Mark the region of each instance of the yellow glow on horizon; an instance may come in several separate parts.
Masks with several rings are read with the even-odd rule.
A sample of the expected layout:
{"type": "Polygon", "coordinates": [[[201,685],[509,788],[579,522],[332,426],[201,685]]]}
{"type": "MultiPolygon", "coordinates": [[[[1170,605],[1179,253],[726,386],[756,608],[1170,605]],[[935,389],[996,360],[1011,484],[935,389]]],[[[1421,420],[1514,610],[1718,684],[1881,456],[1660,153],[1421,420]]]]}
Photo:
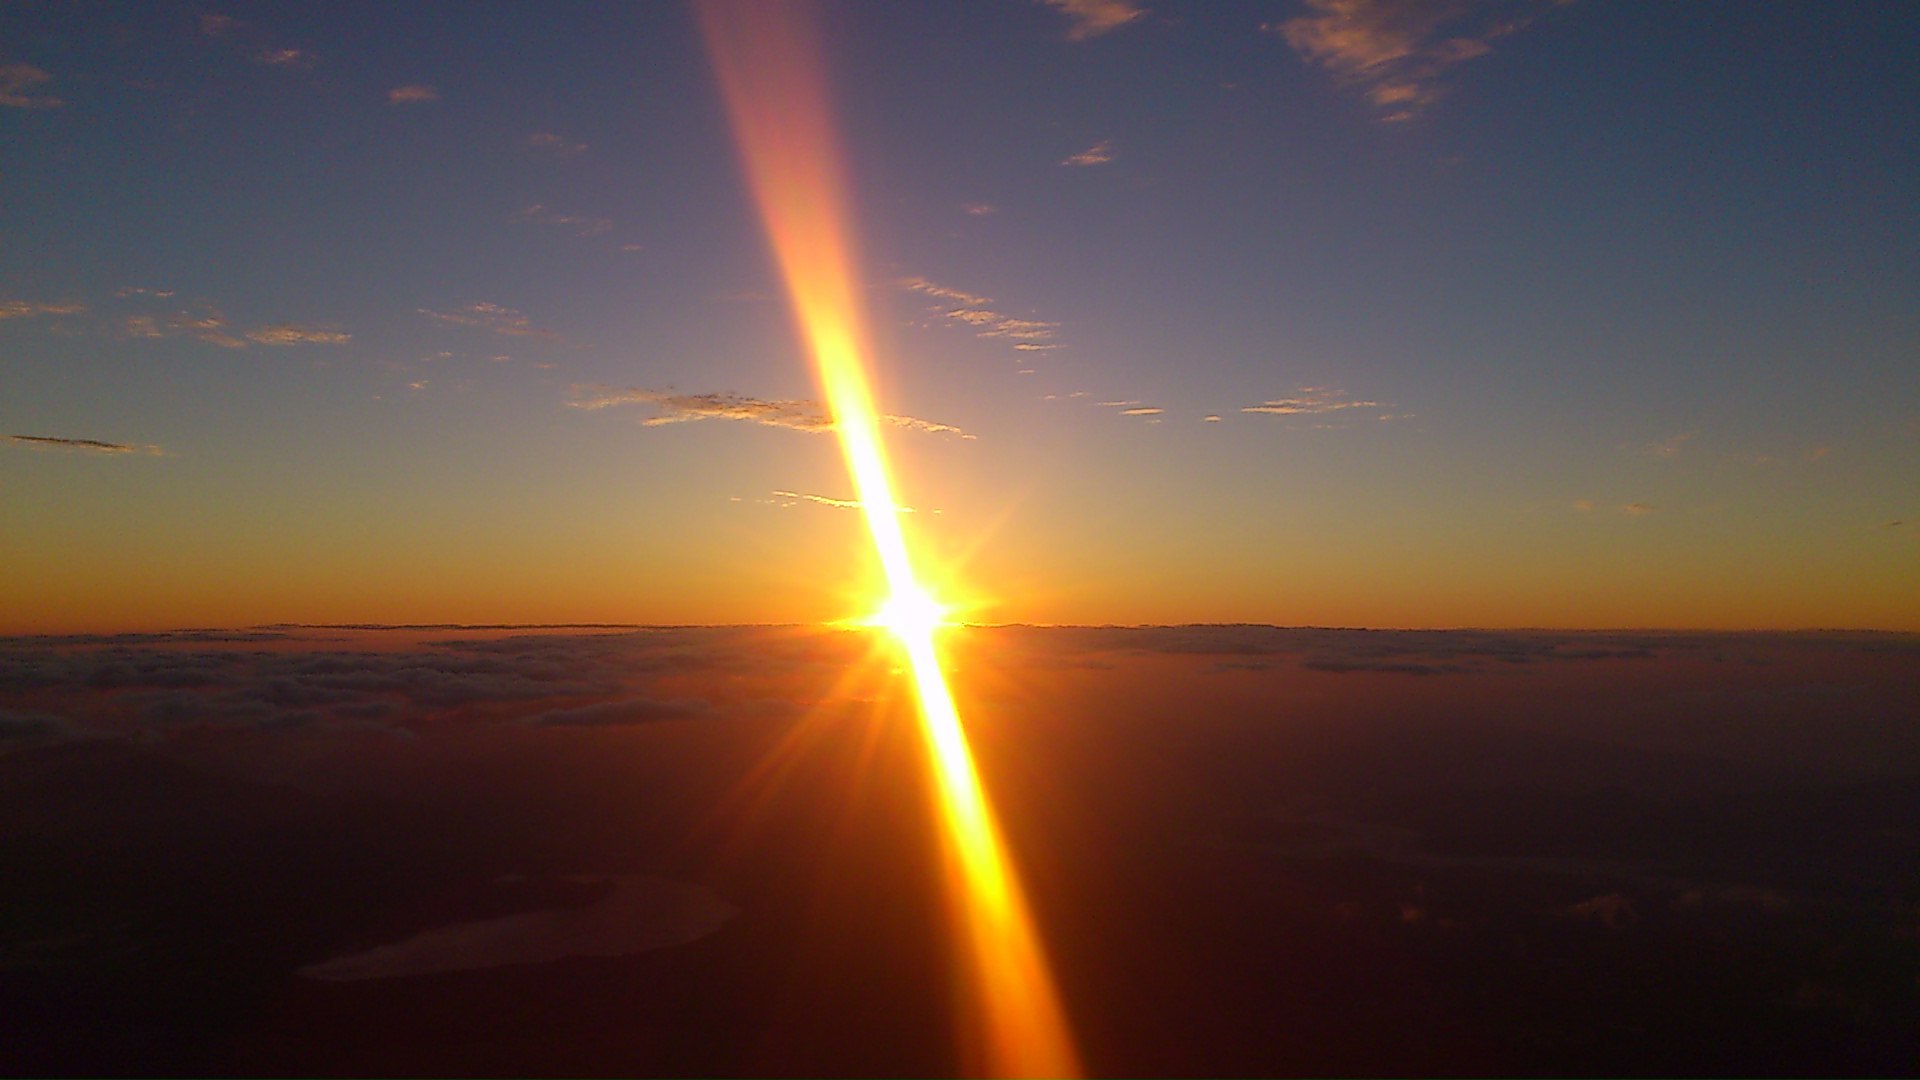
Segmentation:
{"type": "Polygon", "coordinates": [[[935,634],[946,618],[945,608],[918,582],[901,528],[868,372],[864,313],[818,42],[801,5],[732,3],[697,4],[747,171],[799,325],[811,353],[890,595],[872,622],[890,629],[910,664],[939,805],[952,909],[957,917],[984,1030],[967,1039],[983,1073],[1000,1076],[1077,1076],[1082,1070],[1018,877],[1007,857],[935,647],[935,634]]]}

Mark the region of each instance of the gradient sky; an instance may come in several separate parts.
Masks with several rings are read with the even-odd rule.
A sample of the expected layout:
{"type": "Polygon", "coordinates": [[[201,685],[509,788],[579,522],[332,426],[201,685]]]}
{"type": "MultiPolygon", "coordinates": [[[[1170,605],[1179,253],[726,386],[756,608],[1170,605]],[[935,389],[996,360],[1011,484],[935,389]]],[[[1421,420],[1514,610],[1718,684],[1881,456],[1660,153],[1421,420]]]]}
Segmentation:
{"type": "MultiPolygon", "coordinates": [[[[1263,3],[998,2],[834,4],[825,13],[893,453],[920,557],[993,622],[1243,622],[1317,625],[1920,629],[1920,7],[1907,4],[1435,3],[1263,3]]],[[[26,4],[0,7],[0,631],[101,630],[278,622],[787,622],[841,618],[871,606],[874,573],[863,526],[786,310],[691,11],[681,5],[26,4]]]]}

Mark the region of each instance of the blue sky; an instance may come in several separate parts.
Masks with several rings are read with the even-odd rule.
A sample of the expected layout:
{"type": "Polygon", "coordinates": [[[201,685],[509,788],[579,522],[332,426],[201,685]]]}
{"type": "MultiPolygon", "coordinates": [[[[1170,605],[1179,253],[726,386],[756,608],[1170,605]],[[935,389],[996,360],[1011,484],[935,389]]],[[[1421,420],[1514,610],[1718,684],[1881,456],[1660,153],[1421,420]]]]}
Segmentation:
{"type": "MultiPolygon", "coordinates": [[[[1358,625],[1915,626],[1920,491],[1920,150],[1920,15],[1902,4],[1378,3],[1008,3],[829,5],[824,13],[887,411],[914,421],[890,432],[915,536],[1000,618],[1040,621],[1248,621],[1358,625]]],[[[866,572],[845,481],[784,307],[694,22],[683,6],[23,4],[0,12],[0,436],[0,541],[0,603],[21,629],[293,620],[787,621],[838,617],[866,572]]]]}

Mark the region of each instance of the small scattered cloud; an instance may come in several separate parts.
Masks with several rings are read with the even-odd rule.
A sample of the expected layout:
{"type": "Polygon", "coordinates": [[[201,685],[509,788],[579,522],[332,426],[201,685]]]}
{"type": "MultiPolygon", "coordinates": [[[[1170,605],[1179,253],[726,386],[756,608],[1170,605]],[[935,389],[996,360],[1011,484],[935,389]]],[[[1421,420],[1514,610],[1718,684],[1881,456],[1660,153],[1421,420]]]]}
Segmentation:
{"type": "Polygon", "coordinates": [[[12,319],[81,314],[87,311],[86,305],[78,302],[62,302],[56,303],[14,300],[0,301],[0,321],[12,319]]]}
{"type": "Polygon", "coordinates": [[[118,298],[124,299],[139,296],[151,297],[161,299],[174,297],[176,293],[172,290],[159,290],[136,286],[127,286],[116,291],[114,295],[118,298]]]}
{"type": "Polygon", "coordinates": [[[1656,508],[1648,504],[1637,502],[1613,505],[1604,504],[1592,499],[1578,499],[1571,504],[1572,509],[1583,514],[1602,512],[1616,513],[1633,517],[1646,516],[1656,512],[1656,508]]]}
{"type": "Polygon", "coordinates": [[[1056,9],[1073,21],[1067,36],[1069,41],[1082,41],[1105,34],[1140,19],[1146,14],[1146,10],[1130,0],[1043,0],[1047,5],[1056,9]]]}
{"type": "Polygon", "coordinates": [[[1203,422],[1208,423],[1218,423],[1223,422],[1222,416],[1215,414],[1208,414],[1203,418],[1203,422]]]}
{"type": "Polygon", "coordinates": [[[1318,64],[1339,78],[1362,89],[1370,102],[1383,111],[1383,122],[1411,121],[1443,95],[1443,78],[1454,66],[1489,54],[1495,41],[1524,29],[1552,0],[1454,0],[1436,3],[1409,3],[1402,0],[1303,0],[1308,13],[1282,22],[1263,24],[1262,29],[1279,35],[1304,59],[1318,64]]]}
{"type": "Polygon", "coordinates": [[[0,64],[0,107],[27,109],[39,109],[60,107],[65,104],[63,99],[31,93],[33,89],[53,79],[52,75],[39,67],[25,63],[0,64]]]}
{"type": "Polygon", "coordinates": [[[554,132],[537,132],[527,137],[524,142],[527,147],[564,156],[571,156],[588,150],[587,144],[568,139],[554,132]]]}
{"type": "Polygon", "coordinates": [[[288,68],[303,68],[313,66],[313,55],[301,49],[281,47],[260,49],[254,53],[252,59],[257,63],[269,66],[288,68]]]}
{"type": "Polygon", "coordinates": [[[418,310],[420,314],[444,323],[476,327],[507,336],[549,338],[559,338],[558,334],[553,331],[534,326],[525,314],[517,310],[489,302],[477,302],[452,312],[441,312],[423,308],[418,310]]]}
{"type": "Polygon", "coordinates": [[[387,91],[386,98],[389,104],[397,105],[420,104],[438,101],[441,95],[436,87],[424,84],[409,84],[395,87],[387,91]]]}
{"type": "MultiPolygon", "coordinates": [[[[633,404],[650,405],[659,411],[641,422],[647,427],[710,419],[737,420],[813,433],[831,432],[834,422],[820,402],[811,400],[767,400],[726,392],[690,394],[634,388],[576,387],[573,407],[591,410],[633,404]]],[[[934,434],[951,434],[970,440],[976,437],[952,425],[907,416],[885,415],[880,419],[889,425],[934,434]]]]}
{"type": "Polygon", "coordinates": [[[1831,446],[1817,446],[1808,450],[1805,455],[1805,460],[1809,462],[1817,462],[1829,456],[1832,452],[1831,446]]]}
{"type": "Polygon", "coordinates": [[[614,223],[610,218],[567,214],[555,211],[541,204],[533,204],[515,214],[512,219],[515,223],[528,223],[544,225],[561,229],[582,237],[593,237],[606,234],[613,229],[614,223]]]}
{"type": "Polygon", "coordinates": [[[181,312],[165,317],[142,315],[127,318],[122,325],[126,337],[152,339],[185,336],[226,348],[246,348],[247,341],[229,332],[229,323],[220,313],[211,309],[205,309],[200,312],[181,312]]]}
{"type": "Polygon", "coordinates": [[[1269,400],[1259,405],[1243,407],[1239,411],[1246,413],[1277,415],[1323,415],[1358,409],[1392,408],[1378,401],[1350,399],[1343,391],[1326,388],[1302,388],[1292,397],[1269,400]]]}
{"type": "Polygon", "coordinates": [[[969,203],[962,206],[964,212],[972,216],[989,216],[998,212],[998,208],[994,205],[983,203],[969,203]]]}
{"type": "Polygon", "coordinates": [[[166,452],[158,446],[146,445],[124,444],[91,439],[12,434],[1,437],[10,445],[35,450],[65,451],[109,455],[131,455],[166,456],[166,452]]]}
{"type": "Polygon", "coordinates": [[[306,327],[290,324],[276,324],[247,331],[244,336],[247,340],[259,344],[273,346],[284,346],[308,344],[347,344],[351,339],[351,335],[335,330],[306,327]]]}
{"type": "Polygon", "coordinates": [[[1144,407],[1124,408],[1119,415],[1126,416],[1156,416],[1162,414],[1164,410],[1158,407],[1144,407]]]}
{"type": "Polygon", "coordinates": [[[1112,162],[1115,158],[1113,146],[1110,140],[1103,140],[1086,149],[1071,155],[1060,162],[1061,166],[1078,167],[1095,166],[1112,162]]]}
{"type": "Polygon", "coordinates": [[[1645,456],[1663,459],[1671,459],[1680,455],[1690,441],[1695,438],[1697,432],[1686,432],[1675,435],[1663,440],[1638,447],[1638,452],[1645,456]]]}
{"type": "Polygon", "coordinates": [[[1029,341],[1017,342],[1013,347],[1016,351],[1030,352],[1047,351],[1062,348],[1059,344],[1038,343],[1029,341]]]}

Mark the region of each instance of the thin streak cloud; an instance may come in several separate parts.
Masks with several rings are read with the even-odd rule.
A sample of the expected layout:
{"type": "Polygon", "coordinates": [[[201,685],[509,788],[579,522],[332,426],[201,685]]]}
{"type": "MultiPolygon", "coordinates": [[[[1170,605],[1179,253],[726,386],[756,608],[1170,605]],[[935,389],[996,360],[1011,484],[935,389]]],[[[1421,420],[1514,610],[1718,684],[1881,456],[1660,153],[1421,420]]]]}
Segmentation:
{"type": "MultiPolygon", "coordinates": [[[[834,423],[821,403],[813,400],[759,399],[728,392],[689,394],[633,388],[577,387],[572,407],[591,410],[627,405],[650,405],[659,412],[640,421],[645,426],[658,426],[709,419],[736,420],[812,433],[832,432],[834,423]]],[[[949,434],[970,440],[976,437],[953,425],[907,416],[888,414],[881,419],[889,425],[932,434],[949,434]]]]}
{"type": "Polygon", "coordinates": [[[1291,397],[1270,400],[1258,405],[1244,407],[1239,410],[1244,413],[1279,415],[1322,415],[1357,409],[1392,408],[1376,400],[1351,400],[1343,391],[1316,387],[1303,388],[1291,397]]]}
{"type": "MultiPolygon", "coordinates": [[[[781,490],[775,490],[770,493],[780,501],[774,504],[785,508],[807,503],[838,509],[863,509],[865,504],[858,499],[844,499],[812,494],[781,490]]],[[[914,507],[896,504],[893,508],[897,513],[918,513],[914,507]]]]}
{"type": "Polygon", "coordinates": [[[1073,21],[1067,36],[1069,41],[1082,41],[1108,33],[1143,17],[1147,10],[1128,0],[1043,0],[1047,5],[1056,9],[1073,21]]]}
{"type": "Polygon", "coordinates": [[[914,276],[901,279],[895,283],[900,288],[921,293],[939,299],[952,301],[964,305],[976,307],[991,303],[991,298],[979,296],[955,289],[936,284],[922,277],[914,276]]]}
{"type": "Polygon", "coordinates": [[[3,437],[9,445],[27,449],[47,451],[63,451],[110,455],[131,455],[166,456],[166,452],[159,446],[124,444],[92,439],[11,434],[3,437]]]}

